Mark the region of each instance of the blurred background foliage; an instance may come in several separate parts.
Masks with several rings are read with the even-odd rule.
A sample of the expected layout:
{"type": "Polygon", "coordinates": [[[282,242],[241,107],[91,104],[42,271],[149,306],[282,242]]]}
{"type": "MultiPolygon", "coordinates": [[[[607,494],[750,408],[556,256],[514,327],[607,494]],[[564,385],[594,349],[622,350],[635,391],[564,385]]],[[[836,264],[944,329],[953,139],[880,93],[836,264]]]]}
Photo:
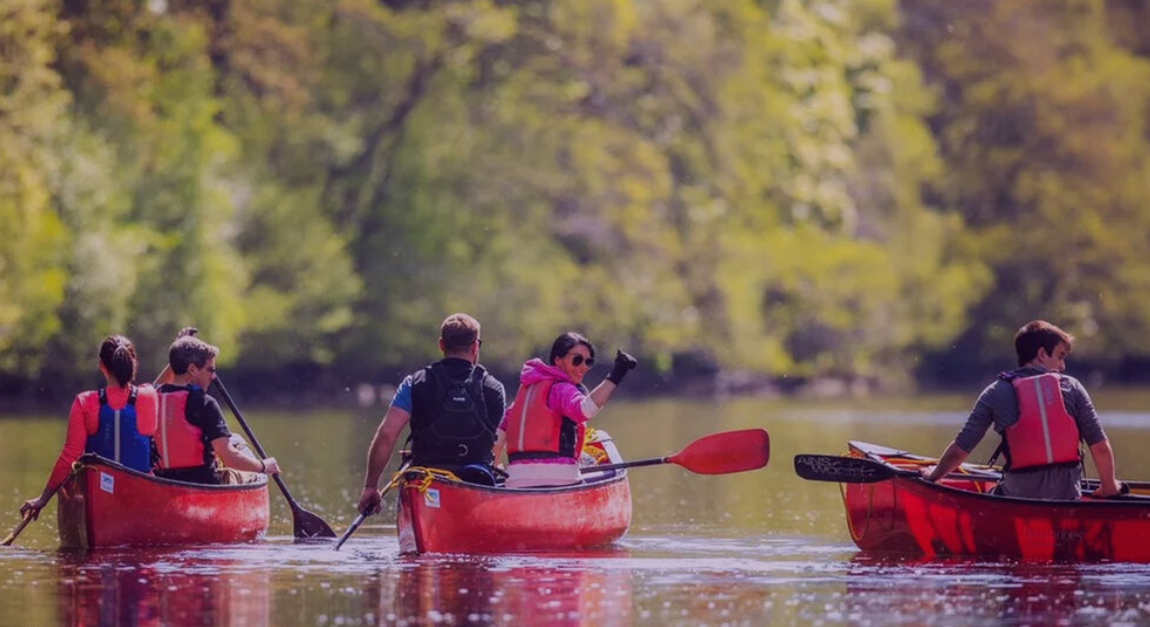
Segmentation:
{"type": "Polygon", "coordinates": [[[662,380],[741,373],[765,381],[849,380],[890,387],[968,379],[1011,364],[1013,330],[1032,317],[1048,318],[1081,337],[1076,357],[1099,373],[1123,377],[1149,362],[1150,270],[1150,7],[1139,0],[917,0],[475,0],[6,0],[0,4],[0,393],[69,396],[93,375],[97,343],[109,332],[125,332],[137,342],[146,373],[159,368],[174,332],[189,323],[224,350],[220,362],[254,382],[340,386],[384,381],[435,356],[438,324],[451,311],[468,311],[484,322],[484,362],[509,373],[563,330],[579,329],[606,349],[628,347],[662,380]]]}

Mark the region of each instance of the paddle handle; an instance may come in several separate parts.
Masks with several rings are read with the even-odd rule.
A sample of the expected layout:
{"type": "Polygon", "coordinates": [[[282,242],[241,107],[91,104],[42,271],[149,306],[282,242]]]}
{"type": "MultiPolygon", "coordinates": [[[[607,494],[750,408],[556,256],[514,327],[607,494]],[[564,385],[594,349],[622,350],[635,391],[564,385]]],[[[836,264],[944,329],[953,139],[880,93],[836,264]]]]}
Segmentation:
{"type": "Polygon", "coordinates": [[[598,472],[636,467],[664,464],[670,462],[669,457],[654,457],[635,460],[612,464],[602,465],[586,466],[579,468],[582,473],[598,472]]]}

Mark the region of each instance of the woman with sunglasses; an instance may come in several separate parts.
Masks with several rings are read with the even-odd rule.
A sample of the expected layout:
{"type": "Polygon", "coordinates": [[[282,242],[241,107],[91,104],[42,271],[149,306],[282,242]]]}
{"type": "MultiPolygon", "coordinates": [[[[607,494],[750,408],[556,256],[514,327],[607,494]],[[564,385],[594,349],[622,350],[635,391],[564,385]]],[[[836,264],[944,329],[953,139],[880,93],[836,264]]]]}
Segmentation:
{"type": "Polygon", "coordinates": [[[581,384],[585,375],[595,362],[595,349],[589,340],[577,333],[569,332],[559,336],[553,343],[548,364],[535,357],[525,363],[521,371],[519,389],[513,403],[508,407],[500,428],[500,443],[496,445],[497,456],[505,443],[508,454],[508,472],[507,487],[536,487],[574,484],[582,481],[578,463],[582,448],[586,422],[598,413],[628,372],[638,364],[635,358],[621,350],[617,352],[612,370],[603,381],[590,392],[581,384]]]}
{"type": "Polygon", "coordinates": [[[150,385],[139,387],[133,385],[138,369],[138,362],[133,343],[123,335],[109,335],[100,345],[98,366],[107,383],[102,388],[83,392],[76,396],[69,413],[64,444],[41,495],[22,504],[20,510],[21,516],[29,511],[34,520],[62,482],[68,479],[74,462],[84,453],[94,453],[138,471],[150,473],[152,466],[152,437],[156,428],[157,395],[150,385]]]}

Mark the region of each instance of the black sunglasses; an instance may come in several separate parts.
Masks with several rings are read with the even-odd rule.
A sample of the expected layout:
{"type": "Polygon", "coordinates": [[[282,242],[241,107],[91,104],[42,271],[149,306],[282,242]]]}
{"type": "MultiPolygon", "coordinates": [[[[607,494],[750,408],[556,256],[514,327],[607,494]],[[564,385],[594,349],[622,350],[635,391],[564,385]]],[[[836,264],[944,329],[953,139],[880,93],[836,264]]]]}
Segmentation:
{"type": "Polygon", "coordinates": [[[580,366],[585,362],[588,367],[592,367],[595,363],[595,359],[591,357],[585,358],[580,354],[575,354],[572,359],[572,364],[575,366],[580,366]]]}

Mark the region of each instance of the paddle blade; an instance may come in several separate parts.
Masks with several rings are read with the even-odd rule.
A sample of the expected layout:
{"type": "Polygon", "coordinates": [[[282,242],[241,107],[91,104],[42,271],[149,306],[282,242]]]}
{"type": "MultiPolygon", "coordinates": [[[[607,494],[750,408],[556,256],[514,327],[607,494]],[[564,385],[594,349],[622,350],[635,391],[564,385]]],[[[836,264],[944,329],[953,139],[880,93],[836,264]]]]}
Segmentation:
{"type": "Polygon", "coordinates": [[[809,480],[843,483],[872,483],[889,479],[902,474],[909,476],[918,475],[912,471],[900,471],[879,462],[864,458],[843,456],[808,454],[799,454],[794,457],[795,472],[802,478],[809,480]]]}
{"type": "Polygon", "coordinates": [[[315,514],[300,507],[293,510],[293,519],[294,535],[296,539],[335,538],[336,534],[330,526],[316,514],[315,514]]]}
{"type": "Polygon", "coordinates": [[[699,474],[722,474],[739,472],[757,469],[766,466],[769,460],[770,445],[768,431],[760,428],[724,432],[712,434],[699,438],[665,460],[669,463],[674,463],[699,474]]]}

